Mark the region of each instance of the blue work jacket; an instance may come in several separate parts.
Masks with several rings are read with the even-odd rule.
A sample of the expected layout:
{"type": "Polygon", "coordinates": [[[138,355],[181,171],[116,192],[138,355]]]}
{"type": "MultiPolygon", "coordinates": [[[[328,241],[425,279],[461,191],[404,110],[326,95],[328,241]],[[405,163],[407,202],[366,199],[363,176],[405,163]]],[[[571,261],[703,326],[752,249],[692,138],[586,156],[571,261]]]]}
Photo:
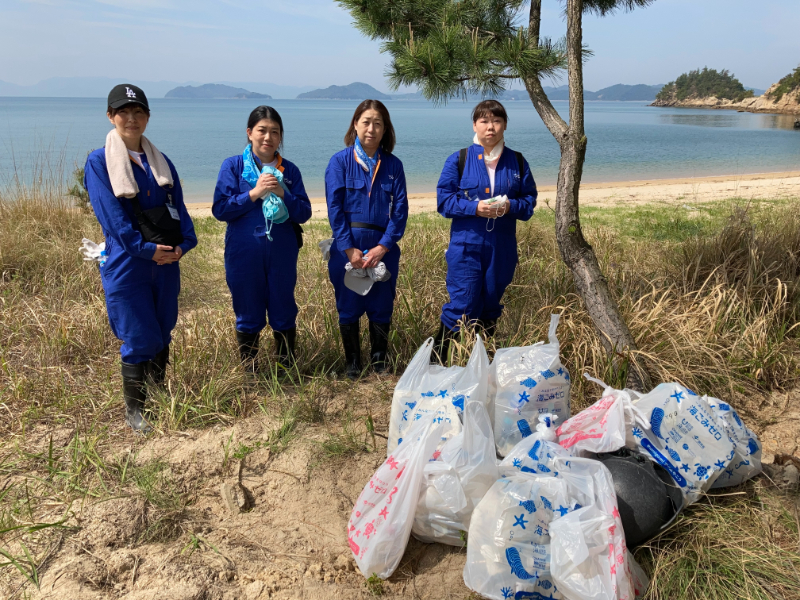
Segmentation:
{"type": "Polygon", "coordinates": [[[437,210],[443,217],[451,219],[451,242],[484,243],[489,235],[494,240],[512,239],[515,244],[516,220],[528,221],[533,213],[538,193],[527,161],[523,161],[523,170],[521,174],[515,151],[505,147],[496,166],[494,192],[491,191],[489,176],[483,158],[484,151],[481,145],[474,144],[468,148],[462,177],[459,182],[458,169],[459,151],[448,157],[437,185],[437,210]],[[478,201],[507,194],[509,201],[507,214],[494,220],[493,231],[486,231],[489,219],[476,216],[478,201]]]}
{"type": "MultiPolygon", "coordinates": [[[[85,169],[84,184],[88,192],[94,212],[101,226],[106,242],[107,261],[105,270],[110,272],[118,261],[128,262],[128,256],[149,267],[156,249],[155,243],[145,241],[138,228],[138,222],[135,216],[131,200],[127,198],[118,198],[113,194],[106,163],[105,150],[101,148],[91,153],[87,159],[85,169]],[[117,256],[123,252],[126,256],[117,256]]],[[[145,170],[132,160],[133,174],[139,189],[138,198],[142,211],[166,205],[166,190],[158,185],[149,166],[145,170]]],[[[179,177],[172,162],[164,155],[170,169],[174,183],[171,193],[173,202],[179,213],[184,241],[180,245],[184,255],[198,244],[192,221],[185,206],[179,177]]]]}
{"type": "Polygon", "coordinates": [[[357,247],[350,225],[351,222],[369,223],[386,229],[378,243],[391,251],[404,234],[408,216],[408,205],[405,175],[401,161],[390,153],[379,149],[378,158],[380,162],[374,175],[374,182],[370,182],[369,175],[356,160],[354,147],[350,146],[335,154],[330,160],[325,173],[325,186],[329,220],[338,249],[342,251],[357,247]]]}

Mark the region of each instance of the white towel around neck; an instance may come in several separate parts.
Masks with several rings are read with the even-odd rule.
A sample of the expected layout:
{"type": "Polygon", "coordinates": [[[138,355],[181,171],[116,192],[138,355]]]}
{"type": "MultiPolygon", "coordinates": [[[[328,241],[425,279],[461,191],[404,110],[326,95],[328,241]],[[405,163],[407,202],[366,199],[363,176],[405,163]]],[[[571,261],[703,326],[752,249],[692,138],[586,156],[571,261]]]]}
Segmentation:
{"type": "MultiPolygon", "coordinates": [[[[495,163],[500,157],[503,151],[504,147],[504,139],[501,139],[495,146],[490,153],[486,153],[484,148],[484,163],[495,163]]],[[[473,138],[473,143],[477,145],[482,145],[478,139],[477,133],[476,132],[473,138]]]]}
{"type": "MultiPolygon", "coordinates": [[[[131,160],[124,142],[116,129],[112,129],[108,134],[106,139],[105,150],[106,163],[113,192],[116,197],[134,198],[139,191],[133,172],[131,160]]],[[[151,169],[158,185],[162,187],[167,186],[172,187],[174,182],[170,168],[164,156],[146,137],[142,136],[141,144],[151,169]]]]}

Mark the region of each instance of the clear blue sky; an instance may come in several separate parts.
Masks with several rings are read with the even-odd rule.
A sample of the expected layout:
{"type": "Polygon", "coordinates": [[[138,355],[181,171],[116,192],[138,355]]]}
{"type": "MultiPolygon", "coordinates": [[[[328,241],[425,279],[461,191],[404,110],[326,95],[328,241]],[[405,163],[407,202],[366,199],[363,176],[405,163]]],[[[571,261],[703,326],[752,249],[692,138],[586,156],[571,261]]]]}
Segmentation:
{"type": "MultiPolygon", "coordinates": [[[[323,86],[363,81],[387,91],[383,74],[388,59],[379,52],[379,43],[366,39],[351,27],[349,15],[329,0],[0,0],[0,80],[26,85],[54,76],[119,76],[135,80],[212,81],[261,81],[287,85],[323,86]]],[[[595,90],[616,83],[666,83],[682,72],[702,66],[731,70],[744,84],[765,89],[800,63],[800,0],[658,0],[651,7],[602,19],[590,17],[585,20],[585,41],[596,54],[586,66],[586,89],[595,90]]],[[[544,33],[556,38],[564,34],[558,0],[545,0],[544,33]]]]}

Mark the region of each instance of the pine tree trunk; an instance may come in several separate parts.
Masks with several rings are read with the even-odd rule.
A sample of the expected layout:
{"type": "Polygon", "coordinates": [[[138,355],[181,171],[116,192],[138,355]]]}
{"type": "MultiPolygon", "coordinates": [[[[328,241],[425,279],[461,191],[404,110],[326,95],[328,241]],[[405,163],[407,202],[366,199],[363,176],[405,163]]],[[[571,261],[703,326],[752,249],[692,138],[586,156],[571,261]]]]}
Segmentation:
{"type": "Polygon", "coordinates": [[[619,310],[617,302],[612,296],[593,249],[583,236],[579,218],[578,194],[586,150],[586,138],[578,139],[569,134],[562,140],[556,204],[556,238],[562,258],[572,273],[575,285],[592,320],[600,335],[601,341],[617,369],[627,367],[626,386],[637,391],[649,391],[652,387],[647,372],[631,353],[637,350],[636,343],[619,310]]]}
{"type": "MultiPolygon", "coordinates": [[[[582,60],[582,24],[583,0],[568,0],[567,11],[568,78],[570,95],[569,125],[562,120],[547,98],[538,79],[534,78],[525,82],[530,96],[538,112],[558,142],[561,150],[556,202],[556,238],[562,258],[572,273],[576,287],[593,322],[599,333],[601,341],[616,369],[627,367],[626,386],[639,391],[648,391],[652,387],[648,374],[636,356],[636,343],[619,310],[617,302],[612,296],[593,249],[583,236],[579,216],[579,191],[586,151],[587,141],[584,131],[584,114],[582,60]]],[[[531,25],[538,44],[538,24],[541,0],[532,0],[531,13],[531,25]]]]}

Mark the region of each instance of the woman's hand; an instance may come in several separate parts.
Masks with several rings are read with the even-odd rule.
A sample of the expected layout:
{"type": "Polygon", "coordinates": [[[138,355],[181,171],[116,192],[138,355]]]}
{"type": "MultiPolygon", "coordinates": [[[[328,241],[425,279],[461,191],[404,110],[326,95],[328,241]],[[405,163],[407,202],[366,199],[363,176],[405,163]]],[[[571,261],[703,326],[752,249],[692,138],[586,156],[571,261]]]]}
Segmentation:
{"type": "Polygon", "coordinates": [[[354,248],[350,248],[345,250],[348,260],[353,268],[357,269],[364,268],[364,264],[363,255],[360,249],[354,248]]]}
{"type": "Polygon", "coordinates": [[[256,185],[249,193],[251,201],[255,202],[256,201],[264,196],[268,193],[274,193],[282,198],[284,194],[283,189],[278,182],[277,178],[273,175],[266,173],[262,173],[257,181],[256,185]]]}
{"type": "Polygon", "coordinates": [[[388,252],[388,249],[381,245],[378,245],[373,248],[369,249],[367,254],[363,261],[363,268],[372,268],[377,267],[378,263],[380,263],[385,254],[388,252]]]}
{"type": "Polygon", "coordinates": [[[502,202],[498,201],[494,203],[490,204],[485,201],[479,201],[476,211],[476,216],[487,218],[496,218],[504,216],[508,211],[508,201],[502,202]]]}
{"type": "Polygon", "coordinates": [[[178,246],[175,247],[162,245],[157,245],[157,249],[152,258],[158,265],[170,264],[179,260],[182,255],[182,249],[178,246]]]}
{"type": "Polygon", "coordinates": [[[262,177],[266,177],[266,188],[267,192],[273,193],[282,199],[284,196],[284,191],[280,184],[275,176],[267,174],[268,175],[262,175],[262,177]]]}

